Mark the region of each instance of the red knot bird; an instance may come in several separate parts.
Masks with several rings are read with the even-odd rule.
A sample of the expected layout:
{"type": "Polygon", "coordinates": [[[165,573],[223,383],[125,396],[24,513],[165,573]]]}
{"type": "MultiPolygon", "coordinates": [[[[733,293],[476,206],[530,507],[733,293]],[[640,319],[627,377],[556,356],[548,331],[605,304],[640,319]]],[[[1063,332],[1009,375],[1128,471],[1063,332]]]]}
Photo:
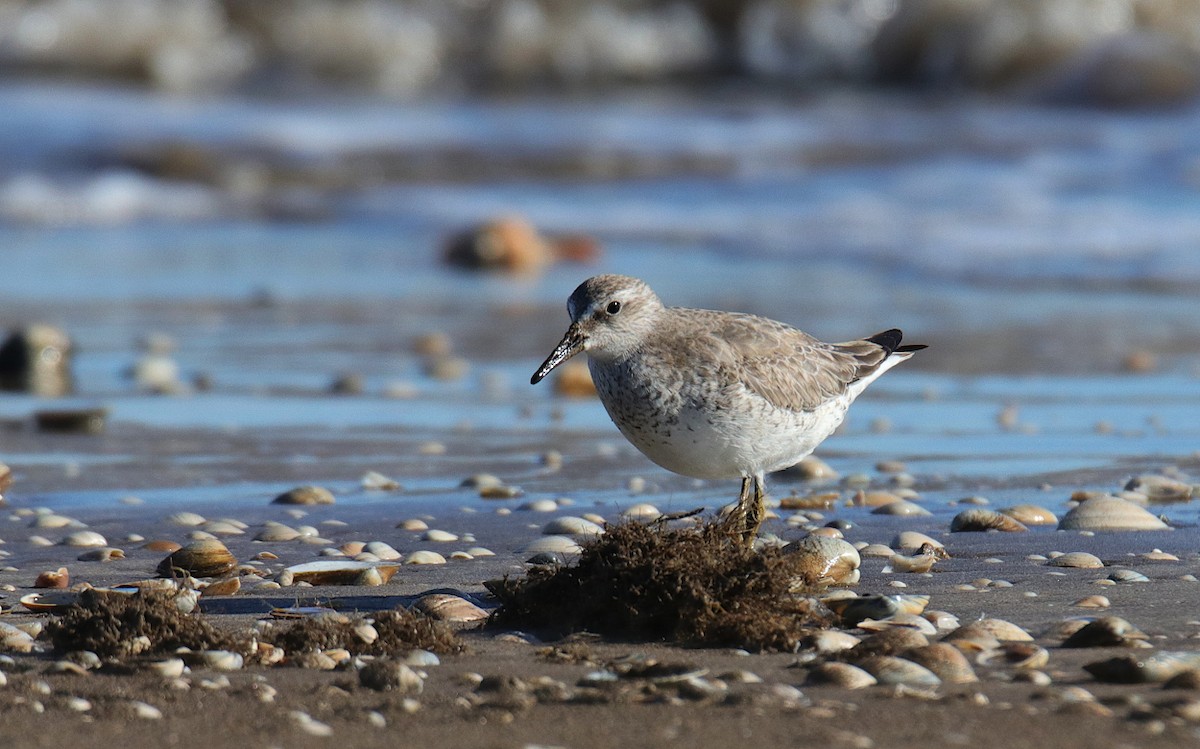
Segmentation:
{"type": "Polygon", "coordinates": [[[649,459],[672,472],[702,479],[743,479],[738,500],[725,522],[744,543],[752,543],[765,513],[764,474],[796,465],[838,427],[851,403],[872,381],[925,346],[901,344],[902,332],[894,328],[860,340],[828,344],[785,324],[749,314],[665,306],[647,284],[636,278],[619,275],[599,275],[582,282],[566,303],[571,322],[561,341],[530,379],[535,385],[561,363],[581,352],[587,352],[590,371],[603,405],[622,434],[649,459]]]}

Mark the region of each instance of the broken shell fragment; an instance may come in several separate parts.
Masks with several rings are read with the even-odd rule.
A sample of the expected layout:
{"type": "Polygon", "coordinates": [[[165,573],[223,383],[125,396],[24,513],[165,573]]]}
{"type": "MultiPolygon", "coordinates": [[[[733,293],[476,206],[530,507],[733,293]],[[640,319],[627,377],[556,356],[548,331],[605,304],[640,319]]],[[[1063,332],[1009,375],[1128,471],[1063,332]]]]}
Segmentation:
{"type": "Polygon", "coordinates": [[[787,545],[783,550],[788,568],[802,586],[850,585],[858,582],[861,557],[853,545],[840,538],[809,535],[787,545]]]}
{"type": "Polygon", "coordinates": [[[237,560],[222,542],[213,539],[193,541],[170,554],[158,564],[157,573],[163,577],[178,577],[184,575],[190,575],[194,577],[214,577],[226,574],[236,568],[237,560]]]}
{"type": "Polygon", "coordinates": [[[313,585],[379,585],[388,582],[401,566],[397,564],[382,564],[345,560],[321,560],[291,566],[285,569],[283,573],[289,573],[293,582],[304,582],[313,585]]]}
{"type": "Polygon", "coordinates": [[[1027,527],[1013,518],[1000,512],[985,509],[973,508],[958,513],[953,519],[950,526],[950,532],[984,532],[988,531],[1011,532],[1028,531],[1027,527]]]}
{"type": "Polygon", "coordinates": [[[69,570],[65,567],[61,567],[56,570],[43,572],[38,575],[33,585],[34,588],[61,589],[68,587],[69,583],[69,570]]]}
{"type": "Polygon", "coordinates": [[[1161,530],[1170,528],[1164,522],[1145,509],[1129,501],[1114,496],[1102,495],[1086,499],[1071,510],[1063,517],[1058,526],[1059,530],[1115,531],[1129,530],[1161,530]]]}

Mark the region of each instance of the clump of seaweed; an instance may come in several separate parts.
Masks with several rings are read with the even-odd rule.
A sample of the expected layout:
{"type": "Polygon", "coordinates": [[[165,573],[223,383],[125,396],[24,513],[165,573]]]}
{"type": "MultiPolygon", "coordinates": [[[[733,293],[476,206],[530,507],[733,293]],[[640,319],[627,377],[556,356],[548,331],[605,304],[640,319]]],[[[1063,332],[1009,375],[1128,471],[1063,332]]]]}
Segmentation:
{"type": "Polygon", "coordinates": [[[372,613],[369,620],[378,636],[372,639],[363,637],[360,628],[368,620],[335,614],[300,619],[286,626],[274,627],[265,631],[262,637],[291,655],[336,648],[342,648],[354,654],[385,655],[403,654],[415,649],[422,649],[441,654],[459,653],[466,648],[460,638],[449,625],[403,608],[372,613]]]}
{"type": "Polygon", "coordinates": [[[104,658],[119,658],[148,653],[168,653],[184,647],[194,650],[228,650],[248,653],[253,639],[247,634],[228,633],[215,628],[201,616],[185,613],[180,610],[172,593],[143,590],[131,595],[91,590],[81,592],[77,601],[61,616],[47,623],[45,634],[57,652],[91,651],[104,658]]]}
{"type": "Polygon", "coordinates": [[[491,617],[492,626],[532,628],[558,636],[585,631],[622,639],[671,641],[686,645],[743,647],[754,650],[790,651],[815,628],[829,626],[828,612],[813,599],[795,595],[796,572],[780,549],[752,550],[737,542],[722,526],[709,524],[696,529],[670,529],[658,524],[628,522],[609,528],[605,534],[585,544],[577,562],[569,565],[533,567],[522,579],[494,581],[488,587],[503,604],[491,617]]]}

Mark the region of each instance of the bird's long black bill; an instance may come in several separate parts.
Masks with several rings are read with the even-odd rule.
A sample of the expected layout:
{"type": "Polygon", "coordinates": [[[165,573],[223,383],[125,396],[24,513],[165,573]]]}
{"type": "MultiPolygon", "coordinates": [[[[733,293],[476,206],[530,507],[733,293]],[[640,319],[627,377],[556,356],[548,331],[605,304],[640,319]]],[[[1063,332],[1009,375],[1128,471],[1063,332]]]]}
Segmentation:
{"type": "Polygon", "coordinates": [[[550,355],[533,375],[530,380],[531,384],[537,384],[555,368],[560,364],[583,350],[584,344],[583,336],[576,324],[572,324],[568,329],[559,343],[550,355]]]}

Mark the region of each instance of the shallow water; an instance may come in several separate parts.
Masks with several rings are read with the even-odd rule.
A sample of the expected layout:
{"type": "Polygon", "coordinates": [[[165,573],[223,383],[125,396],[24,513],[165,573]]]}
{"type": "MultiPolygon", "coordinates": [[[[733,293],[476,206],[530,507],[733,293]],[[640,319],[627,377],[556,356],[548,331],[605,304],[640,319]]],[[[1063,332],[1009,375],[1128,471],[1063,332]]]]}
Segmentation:
{"type": "Polygon", "coordinates": [[[116,438],[35,437],[20,427],[0,458],[38,480],[16,484],[46,503],[103,504],[124,486],[152,503],[214,502],[270,495],[295,476],[354,489],[354,473],[372,466],[415,486],[428,503],[480,503],[454,486],[480,462],[515,475],[530,492],[621,505],[627,478],[644,474],[673,507],[724,495],[725,486],[702,487],[660,471],[625,446],[596,402],[563,401],[526,382],[565,325],[564,298],[583,277],[602,270],[646,277],[669,303],[746,310],[782,319],[828,339],[846,339],[895,325],[932,348],[880,382],[853,408],[848,426],[820,451],[844,473],[868,471],[882,458],[904,458],[944,517],[955,495],[993,489],[1000,499],[1025,497],[1044,482],[1056,486],[1047,503],[1061,506],[1071,488],[1113,488],[1123,474],[1186,463],[1200,437],[1200,322],[1193,297],[1200,284],[1197,110],[1112,113],[1046,108],[975,98],[937,99],[833,91],[804,97],[756,95],[717,100],[681,94],[614,94],[584,99],[434,101],[171,99],[123,89],[6,84],[0,95],[0,239],[7,281],[0,322],[50,321],[75,338],[77,394],[61,404],[5,394],[0,418],[17,421],[48,405],[104,405],[114,434],[162,434],[164,474],[116,438]],[[474,275],[446,269],[438,258],[445,235],[496,213],[519,211],[546,230],[589,232],[603,242],[604,258],[594,266],[560,265],[531,277],[474,275]],[[204,374],[212,391],[175,397],[141,395],[126,373],[139,357],[137,341],[154,330],[172,336],[184,380],[204,374]],[[461,381],[429,378],[411,342],[431,330],[446,333],[471,369],[461,381]],[[155,171],[165,147],[183,145],[205,155],[217,173],[155,171]],[[537,473],[535,456],[565,439],[584,468],[558,476],[537,473]],[[344,371],[363,376],[365,396],[329,397],[327,385],[344,371]],[[1116,375],[1134,349],[1158,357],[1152,374],[1116,375]],[[279,436],[335,446],[336,462],[310,456],[279,436]],[[414,457],[422,440],[454,443],[445,456],[414,457]],[[221,443],[221,433],[262,451],[261,464],[221,443]],[[1019,409],[1016,429],[1000,429],[996,414],[1009,405],[1019,409]],[[51,467],[71,465],[79,477],[54,476],[51,467]],[[616,464],[588,463],[615,449],[616,464]]]}

